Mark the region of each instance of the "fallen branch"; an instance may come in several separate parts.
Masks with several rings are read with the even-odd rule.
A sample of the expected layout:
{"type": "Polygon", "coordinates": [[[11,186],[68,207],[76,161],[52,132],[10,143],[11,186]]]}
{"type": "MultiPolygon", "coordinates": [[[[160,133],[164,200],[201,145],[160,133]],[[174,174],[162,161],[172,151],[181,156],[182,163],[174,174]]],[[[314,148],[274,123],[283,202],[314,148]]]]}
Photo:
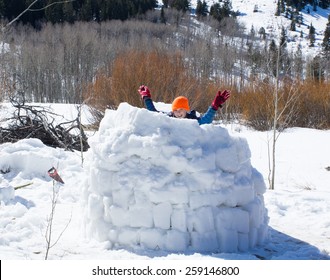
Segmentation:
{"type": "Polygon", "coordinates": [[[14,187],[14,190],[20,189],[31,185],[34,183],[32,182],[25,184],[14,187]]]}
{"type": "Polygon", "coordinates": [[[11,142],[16,142],[21,139],[34,138],[40,139],[47,146],[63,148],[63,149],[71,151],[76,150],[81,151],[86,151],[89,147],[87,137],[84,132],[78,116],[75,120],[65,122],[54,125],[55,121],[55,116],[59,116],[58,115],[40,106],[33,106],[25,104],[24,98],[12,98],[11,103],[15,109],[13,117],[6,120],[9,121],[9,126],[5,128],[0,127],[0,143],[11,142]],[[77,134],[70,133],[76,129],[77,134]]]}

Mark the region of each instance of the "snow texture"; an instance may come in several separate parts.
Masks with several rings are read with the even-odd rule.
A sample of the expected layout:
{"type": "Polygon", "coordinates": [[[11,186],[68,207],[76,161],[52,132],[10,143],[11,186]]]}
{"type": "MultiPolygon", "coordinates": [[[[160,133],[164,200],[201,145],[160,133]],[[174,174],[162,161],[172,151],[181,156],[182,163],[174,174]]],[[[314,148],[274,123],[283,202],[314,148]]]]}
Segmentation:
{"type": "Polygon", "coordinates": [[[180,119],[171,118],[161,113],[157,113],[133,107],[123,102],[116,111],[108,110],[100,125],[99,131],[88,141],[91,147],[87,154],[86,167],[87,176],[84,193],[85,213],[85,228],[87,237],[110,242],[112,248],[164,250],[171,252],[232,252],[245,251],[265,242],[268,236],[268,217],[263,198],[265,184],[261,174],[250,163],[251,152],[245,138],[231,136],[226,129],[219,126],[209,125],[199,126],[196,120],[180,119]]]}

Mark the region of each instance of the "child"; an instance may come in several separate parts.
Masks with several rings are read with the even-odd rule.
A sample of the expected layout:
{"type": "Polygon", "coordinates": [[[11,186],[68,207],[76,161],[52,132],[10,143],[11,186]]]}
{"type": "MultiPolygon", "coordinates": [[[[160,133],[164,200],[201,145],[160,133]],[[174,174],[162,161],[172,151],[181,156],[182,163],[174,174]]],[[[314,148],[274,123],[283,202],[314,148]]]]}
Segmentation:
{"type": "MultiPolygon", "coordinates": [[[[222,91],[224,92],[219,91],[213,101],[211,106],[209,106],[207,112],[200,117],[197,116],[195,110],[190,110],[188,99],[184,96],[180,96],[174,99],[172,103],[172,110],[169,114],[170,117],[192,119],[196,119],[200,125],[205,124],[211,124],[217,111],[219,107],[221,107],[230,96],[230,92],[226,90],[222,91]]],[[[150,90],[145,85],[141,85],[138,90],[139,93],[143,99],[145,105],[148,110],[158,112],[155,107],[151,98],[150,90]]]]}

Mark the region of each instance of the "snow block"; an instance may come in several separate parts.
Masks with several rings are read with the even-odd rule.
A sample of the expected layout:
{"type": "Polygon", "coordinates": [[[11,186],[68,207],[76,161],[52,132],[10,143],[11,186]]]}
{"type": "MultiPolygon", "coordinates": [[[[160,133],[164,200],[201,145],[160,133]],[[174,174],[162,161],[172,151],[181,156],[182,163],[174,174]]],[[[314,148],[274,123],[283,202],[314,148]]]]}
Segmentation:
{"type": "Polygon", "coordinates": [[[165,202],[154,206],[153,209],[153,215],[154,223],[156,228],[165,229],[170,229],[171,225],[170,218],[171,220],[172,206],[169,202],[165,202]]]}
{"type": "Polygon", "coordinates": [[[140,244],[143,249],[147,249],[156,250],[164,249],[165,231],[157,229],[153,228],[155,229],[142,229],[140,232],[140,244]]]}
{"type": "Polygon", "coordinates": [[[198,125],[196,120],[170,118],[164,114],[152,112],[122,103],[116,111],[108,110],[100,124],[99,131],[89,139],[90,148],[86,155],[84,168],[87,176],[83,191],[85,208],[84,221],[86,235],[91,238],[106,239],[112,244],[112,248],[163,250],[171,252],[232,252],[245,251],[267,240],[268,218],[263,199],[265,184],[260,173],[250,163],[251,154],[246,140],[229,134],[227,130],[217,125],[198,125]]]}
{"type": "Polygon", "coordinates": [[[214,250],[214,248],[219,246],[218,244],[217,235],[215,231],[213,229],[213,231],[201,233],[193,232],[191,234],[191,246],[193,251],[202,252],[209,252],[214,250]]]}

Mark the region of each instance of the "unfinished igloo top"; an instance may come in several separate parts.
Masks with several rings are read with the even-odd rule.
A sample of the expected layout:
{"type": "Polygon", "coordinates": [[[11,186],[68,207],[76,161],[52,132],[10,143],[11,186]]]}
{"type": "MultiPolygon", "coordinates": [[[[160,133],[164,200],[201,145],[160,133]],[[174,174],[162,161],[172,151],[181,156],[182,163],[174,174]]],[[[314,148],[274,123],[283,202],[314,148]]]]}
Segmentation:
{"type": "Polygon", "coordinates": [[[267,236],[268,222],[267,211],[264,206],[263,194],[265,190],[265,185],[261,174],[251,166],[249,149],[246,139],[231,136],[227,130],[217,125],[198,125],[197,120],[179,119],[171,118],[161,113],[152,112],[122,103],[116,111],[108,110],[100,124],[99,131],[89,140],[90,148],[86,160],[87,181],[85,187],[85,222],[86,234],[101,241],[109,240],[112,248],[142,249],[161,250],[173,252],[231,252],[244,251],[264,242],[267,236]]]}

